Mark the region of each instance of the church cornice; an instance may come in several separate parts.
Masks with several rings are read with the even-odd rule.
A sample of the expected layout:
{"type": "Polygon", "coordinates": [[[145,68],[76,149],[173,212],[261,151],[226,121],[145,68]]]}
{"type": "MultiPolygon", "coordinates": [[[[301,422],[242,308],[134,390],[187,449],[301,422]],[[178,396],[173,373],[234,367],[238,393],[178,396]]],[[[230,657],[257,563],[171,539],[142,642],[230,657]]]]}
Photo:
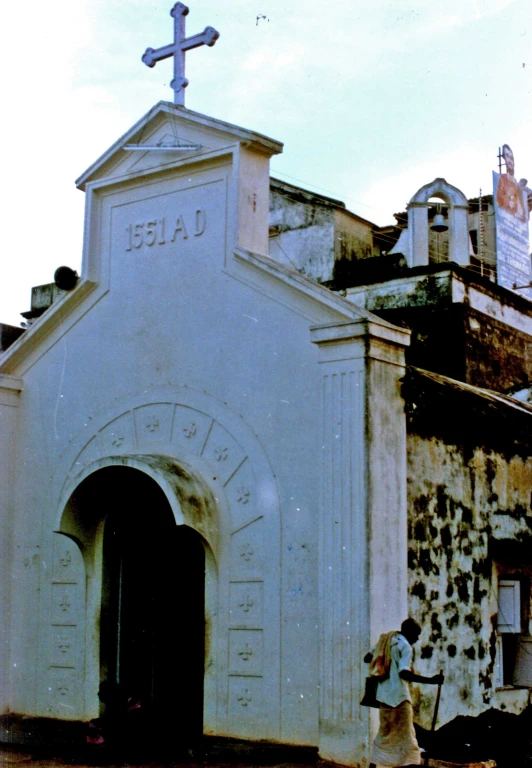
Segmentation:
{"type": "MultiPolygon", "coordinates": [[[[75,182],[78,188],[83,189],[88,182],[94,181],[105,166],[113,160],[117,153],[123,153],[125,145],[132,143],[141,143],[147,135],[147,129],[168,118],[178,121],[185,121],[194,125],[216,134],[221,138],[226,138],[228,144],[238,143],[263,155],[268,156],[281,153],[283,148],[282,143],[258,133],[237,126],[202,114],[168,102],[160,101],[138,121],[87,169],[75,182]]],[[[186,154],[190,161],[190,154],[203,154],[201,148],[186,154]]]]}

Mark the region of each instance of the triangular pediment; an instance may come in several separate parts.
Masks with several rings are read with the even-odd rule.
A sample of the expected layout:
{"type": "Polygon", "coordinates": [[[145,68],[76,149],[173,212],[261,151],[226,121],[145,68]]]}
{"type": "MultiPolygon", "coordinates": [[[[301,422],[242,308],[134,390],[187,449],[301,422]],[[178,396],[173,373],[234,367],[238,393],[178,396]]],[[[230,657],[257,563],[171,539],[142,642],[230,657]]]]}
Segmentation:
{"type": "MultiPolygon", "coordinates": [[[[250,298],[239,293],[244,285],[264,298],[265,312],[270,313],[270,307],[282,307],[293,316],[304,318],[303,342],[308,342],[309,327],[353,323],[377,329],[394,343],[403,344],[403,332],[268,257],[269,157],[283,149],[280,143],[266,137],[162,101],[127,132],[78,179],[78,186],[87,190],[87,207],[90,224],[85,233],[82,275],[77,287],[65,296],[3,356],[0,372],[19,376],[23,362],[49,349],[84,316],[90,338],[94,328],[110,327],[118,317],[126,330],[123,338],[135,338],[132,328],[140,321],[144,333],[160,334],[161,328],[168,329],[174,321],[173,341],[181,335],[189,322],[195,338],[208,338],[213,327],[221,334],[220,317],[227,317],[226,309],[250,298]],[[197,332],[201,317],[206,329],[197,332]]],[[[227,339],[234,334],[228,325],[227,339]]]]}
{"type": "Polygon", "coordinates": [[[282,143],[262,135],[167,102],[161,101],[146,114],[82,174],[76,181],[76,187],[84,189],[86,184],[100,179],[117,177],[145,170],[161,168],[179,161],[210,154],[235,144],[240,143],[268,157],[282,151],[282,143]]]}

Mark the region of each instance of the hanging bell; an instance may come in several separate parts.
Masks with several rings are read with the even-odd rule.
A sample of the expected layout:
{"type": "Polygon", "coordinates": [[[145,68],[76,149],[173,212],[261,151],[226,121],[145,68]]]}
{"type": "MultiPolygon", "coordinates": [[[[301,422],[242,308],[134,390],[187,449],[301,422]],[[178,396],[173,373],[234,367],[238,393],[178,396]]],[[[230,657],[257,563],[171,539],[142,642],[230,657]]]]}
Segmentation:
{"type": "Polygon", "coordinates": [[[437,212],[434,217],[433,221],[430,227],[431,230],[439,233],[447,231],[449,228],[445,221],[443,216],[441,212],[437,212]]]}

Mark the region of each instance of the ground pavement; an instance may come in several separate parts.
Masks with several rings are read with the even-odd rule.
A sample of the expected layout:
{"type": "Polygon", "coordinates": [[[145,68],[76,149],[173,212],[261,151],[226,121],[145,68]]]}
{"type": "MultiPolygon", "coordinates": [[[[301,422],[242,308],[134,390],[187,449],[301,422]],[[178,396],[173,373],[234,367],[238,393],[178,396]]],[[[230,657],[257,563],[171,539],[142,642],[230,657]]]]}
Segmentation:
{"type": "Polygon", "coordinates": [[[27,745],[0,745],[0,768],[126,768],[199,768],[267,768],[317,768],[318,760],[317,750],[310,748],[289,747],[271,744],[253,744],[225,739],[210,739],[180,754],[179,749],[166,748],[162,751],[151,745],[141,749],[124,746],[109,748],[102,746],[77,744],[59,748],[50,746],[34,747],[27,745]]]}

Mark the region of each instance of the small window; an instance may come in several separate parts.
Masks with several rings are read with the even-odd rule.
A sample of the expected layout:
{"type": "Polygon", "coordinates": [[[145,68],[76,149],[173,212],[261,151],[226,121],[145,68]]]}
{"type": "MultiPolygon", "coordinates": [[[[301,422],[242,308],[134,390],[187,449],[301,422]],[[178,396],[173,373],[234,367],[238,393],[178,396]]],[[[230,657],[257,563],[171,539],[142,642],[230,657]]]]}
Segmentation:
{"type": "Polygon", "coordinates": [[[514,667],[513,680],[513,684],[521,686],[532,687],[532,637],[524,636],[519,636],[517,640],[516,658],[514,667]]]}
{"type": "Polygon", "coordinates": [[[531,649],[532,638],[521,636],[523,626],[521,601],[522,597],[521,581],[516,579],[500,578],[498,582],[498,599],[497,632],[495,683],[498,687],[503,686],[532,686],[532,666],[528,663],[532,660],[531,649]]]}
{"type": "Polygon", "coordinates": [[[498,590],[498,606],[497,627],[499,634],[506,634],[510,633],[515,634],[521,632],[521,607],[520,584],[519,580],[503,579],[499,579],[498,590]]]}

